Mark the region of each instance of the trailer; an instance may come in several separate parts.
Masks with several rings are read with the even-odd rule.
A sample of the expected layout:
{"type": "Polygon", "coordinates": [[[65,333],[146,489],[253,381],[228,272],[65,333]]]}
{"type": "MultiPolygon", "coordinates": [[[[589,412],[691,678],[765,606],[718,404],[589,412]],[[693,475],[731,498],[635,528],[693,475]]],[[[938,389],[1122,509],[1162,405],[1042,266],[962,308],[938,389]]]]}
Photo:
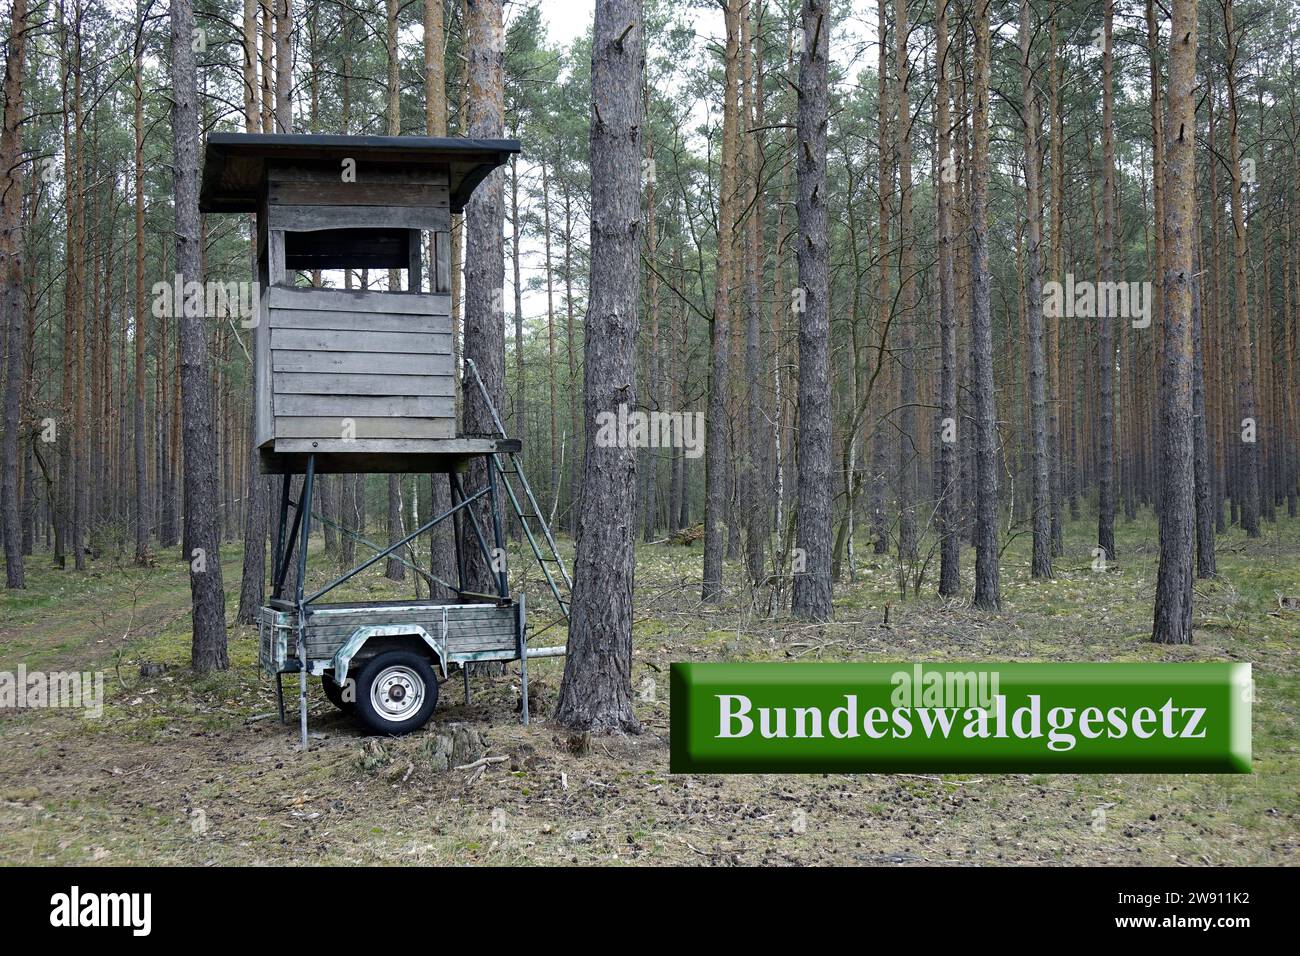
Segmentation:
{"type": "Polygon", "coordinates": [[[519,441],[508,436],[473,360],[457,368],[450,314],[450,216],[461,211],[475,187],[520,148],[513,140],[272,134],[212,134],[207,143],[200,201],[204,213],[254,213],[259,296],[253,323],[254,442],[263,474],[282,476],[267,601],[259,614],[260,667],[275,678],[281,721],[285,719],[283,676],[298,674],[300,745],[307,748],[307,677],[319,678],[329,700],[375,734],[411,733],[430,720],[441,685],[460,672],[468,702],[470,669],[482,661],[519,661],[523,722],[528,723],[527,660],[564,654],[563,646],[529,647],[525,596],[510,592],[502,521],[508,506],[521,526],[564,624],[568,622],[572,582],[522,467],[519,441]],[[313,592],[305,588],[312,525],[334,523],[311,509],[318,474],[422,473],[448,482],[451,506],[398,541],[381,545],[333,524],[374,554],[313,592]],[[321,599],[378,562],[392,558],[443,591],[440,599],[327,604],[321,599]],[[445,581],[401,557],[404,548],[442,523],[454,520],[455,582],[445,581]],[[329,288],[300,282],[301,274],[335,270],[388,270],[391,287],[380,289],[329,288]],[[463,435],[458,428],[457,399],[482,403],[495,427],[491,434],[463,435]],[[467,561],[483,561],[495,585],[488,594],[468,589],[467,561]],[[477,475],[482,487],[466,489],[465,476],[477,475]]]}
{"type": "MultiPolygon", "coordinates": [[[[564,647],[527,647],[525,603],[521,594],[517,600],[472,604],[442,604],[431,600],[318,604],[307,609],[303,630],[308,674],[319,678],[330,701],[375,733],[398,735],[423,727],[437,705],[439,686],[459,671],[463,678],[466,704],[470,700],[469,665],[479,662],[520,660],[526,723],[527,659],[561,655],[564,647]]],[[[262,609],[259,620],[260,664],[265,673],[279,676],[299,671],[296,606],[287,601],[274,601],[262,609]]]]}

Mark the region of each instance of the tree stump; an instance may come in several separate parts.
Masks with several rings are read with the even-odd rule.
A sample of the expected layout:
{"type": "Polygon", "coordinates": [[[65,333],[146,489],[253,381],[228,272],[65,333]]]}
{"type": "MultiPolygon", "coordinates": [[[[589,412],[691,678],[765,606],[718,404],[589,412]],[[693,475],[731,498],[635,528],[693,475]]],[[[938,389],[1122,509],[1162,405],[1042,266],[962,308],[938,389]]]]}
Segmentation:
{"type": "Polygon", "coordinates": [[[422,749],[425,761],[434,772],[444,772],[457,767],[472,763],[485,755],[488,746],[481,732],[462,722],[455,722],[447,725],[425,739],[422,749]]]}

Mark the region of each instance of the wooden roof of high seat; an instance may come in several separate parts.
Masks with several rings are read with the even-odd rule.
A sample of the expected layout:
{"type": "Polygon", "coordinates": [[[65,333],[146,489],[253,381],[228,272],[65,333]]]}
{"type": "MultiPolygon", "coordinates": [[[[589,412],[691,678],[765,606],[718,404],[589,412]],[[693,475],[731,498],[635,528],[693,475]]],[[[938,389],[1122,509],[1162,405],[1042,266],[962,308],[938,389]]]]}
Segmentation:
{"type": "Polygon", "coordinates": [[[476,186],[493,170],[521,151],[517,140],[397,136],[347,136],[341,135],[212,133],[207,140],[200,196],[200,210],[209,213],[255,213],[267,178],[267,163],[340,164],[345,159],[354,159],[363,176],[365,167],[380,165],[393,170],[448,169],[450,209],[459,214],[476,186]]]}

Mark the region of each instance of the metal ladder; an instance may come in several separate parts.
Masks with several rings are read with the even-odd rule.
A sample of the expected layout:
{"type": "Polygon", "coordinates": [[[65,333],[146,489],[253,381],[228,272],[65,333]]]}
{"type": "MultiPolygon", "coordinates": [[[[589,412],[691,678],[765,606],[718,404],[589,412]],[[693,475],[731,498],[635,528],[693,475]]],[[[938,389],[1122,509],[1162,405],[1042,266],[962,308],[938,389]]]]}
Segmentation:
{"type": "MultiPolygon", "coordinates": [[[[502,475],[502,481],[513,509],[520,522],[532,551],[567,625],[570,618],[572,581],[559,552],[555,541],[531,487],[524,473],[519,455],[514,452],[495,452],[490,455],[493,467],[502,475]],[[529,508],[526,512],[512,483],[512,478],[517,479],[524,500],[529,508]],[[530,521],[536,521],[541,534],[541,542],[531,525],[530,521]],[[507,458],[508,467],[502,464],[501,457],[507,458]]],[[[489,411],[498,434],[502,438],[509,438],[472,359],[466,358],[464,363],[474,377],[479,391],[489,411]]]]}

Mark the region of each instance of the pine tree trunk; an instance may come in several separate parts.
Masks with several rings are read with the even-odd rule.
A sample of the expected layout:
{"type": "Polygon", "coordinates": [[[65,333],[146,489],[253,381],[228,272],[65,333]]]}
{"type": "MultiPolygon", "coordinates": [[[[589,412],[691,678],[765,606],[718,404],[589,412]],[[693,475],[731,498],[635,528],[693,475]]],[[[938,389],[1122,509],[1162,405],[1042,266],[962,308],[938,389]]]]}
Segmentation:
{"type": "MultiPolygon", "coordinates": [[[[387,133],[391,136],[400,135],[401,129],[399,53],[398,46],[398,22],[399,8],[397,0],[386,0],[386,36],[387,92],[386,101],[387,133]]],[[[401,498],[399,476],[390,473],[387,483],[387,543],[391,545],[404,536],[401,517],[401,498]]],[[[385,578],[396,581],[405,581],[405,567],[399,558],[399,552],[394,552],[385,561],[385,578]]],[[[400,284],[400,271],[390,269],[388,273],[388,291],[398,291],[400,284]]]]}
{"type": "MultiPolygon", "coordinates": [[[[388,474],[387,479],[387,502],[386,527],[387,543],[391,545],[402,539],[405,535],[402,518],[400,480],[398,474],[388,474]]],[[[405,580],[405,566],[400,561],[400,550],[391,554],[386,560],[385,577],[396,582],[405,580]]]]}
{"type": "MultiPolygon", "coordinates": [[[[464,354],[467,361],[474,362],[492,403],[498,409],[506,409],[504,362],[504,170],[496,169],[477,188],[466,205],[464,354]]],[[[504,40],[501,0],[466,0],[469,92],[467,136],[481,138],[501,138],[503,131],[503,74],[504,40]]],[[[496,593],[496,580],[478,545],[471,522],[462,522],[461,550],[466,562],[467,589],[481,593],[496,593]]],[[[491,414],[467,370],[464,397],[464,431],[471,435],[490,435],[496,433],[491,414]]],[[[488,486],[487,460],[478,457],[469,464],[466,494],[488,486]]],[[[488,547],[492,547],[490,503],[485,498],[471,506],[488,547]]]]}
{"type": "MultiPolygon", "coordinates": [[[[229,667],[224,616],[224,593],[219,548],[216,472],[211,441],[212,425],[208,348],[204,318],[186,314],[178,318],[183,400],[184,466],[184,505],[193,610],[192,663],[198,674],[229,667]]],[[[195,59],[191,44],[194,21],[191,0],[171,0],[171,80],[173,147],[173,175],[176,223],[176,270],[187,282],[200,280],[198,185],[198,154],[199,138],[195,59]]]]}
{"type": "Polygon", "coordinates": [[[899,198],[898,266],[899,270],[898,321],[899,334],[898,463],[899,556],[905,565],[913,564],[917,556],[916,499],[918,488],[918,451],[916,439],[916,328],[918,300],[915,272],[913,193],[911,171],[912,141],[912,122],[909,105],[910,67],[907,49],[909,29],[907,0],[895,0],[895,62],[897,119],[895,149],[898,166],[899,198]]]}
{"type": "Polygon", "coordinates": [[[6,53],[3,93],[4,123],[0,135],[0,328],[5,331],[6,346],[0,352],[5,361],[3,405],[4,436],[0,451],[0,520],[2,524],[7,588],[26,588],[19,509],[19,432],[23,387],[23,350],[25,327],[23,303],[22,162],[21,122],[23,114],[23,86],[27,29],[26,0],[14,0],[11,9],[11,24],[6,53]]]}
{"type": "MultiPolygon", "coordinates": [[[[681,411],[686,390],[687,369],[682,359],[679,343],[682,337],[678,329],[686,323],[684,307],[674,298],[671,302],[669,314],[668,345],[676,365],[676,373],[670,378],[670,407],[681,411]]],[[[681,528],[679,517],[682,509],[684,449],[680,443],[674,443],[670,458],[670,475],[667,517],[667,530],[671,533],[681,528]]],[[[681,246],[679,242],[673,249],[673,275],[680,275],[681,259],[681,246]]]]}
{"type": "Polygon", "coordinates": [[[542,171],[542,194],[546,292],[547,302],[547,365],[549,400],[549,436],[550,440],[549,475],[549,492],[554,503],[559,501],[559,446],[555,314],[554,305],[552,239],[551,233],[549,165],[544,158],[541,163],[542,171]]]}
{"type": "MultiPolygon", "coordinates": [[[[878,207],[878,287],[880,346],[882,353],[888,346],[888,331],[892,323],[893,300],[890,291],[889,263],[890,259],[889,228],[890,198],[892,190],[891,126],[888,108],[888,72],[887,9],[886,0],[878,0],[878,19],[881,34],[878,45],[877,78],[879,142],[877,187],[879,196],[878,207]]],[[[887,506],[888,474],[888,436],[890,431],[884,420],[892,399],[893,361],[892,354],[883,370],[878,387],[881,414],[877,415],[872,440],[872,521],[873,553],[883,555],[889,553],[889,526],[887,506]]]]}
{"type": "Polygon", "coordinates": [[[976,552],[974,606],[984,610],[998,610],[1001,601],[998,560],[997,443],[993,364],[993,340],[990,307],[990,283],[987,222],[989,169],[990,53],[989,0],[976,0],[974,29],[973,150],[971,200],[972,321],[971,325],[972,379],[976,433],[975,450],[975,485],[976,507],[974,541],[976,552]]]}
{"type": "Polygon", "coordinates": [[[270,516],[271,488],[272,482],[261,474],[258,454],[255,449],[248,457],[244,549],[239,602],[236,618],[238,624],[257,624],[261,608],[265,602],[266,576],[266,555],[270,516]]]}
{"type": "Polygon", "coordinates": [[[291,96],[292,86],[292,56],[291,39],[293,27],[291,5],[291,0],[274,0],[276,5],[275,18],[275,133],[293,133],[291,96]]]}
{"type": "Polygon", "coordinates": [[[951,152],[949,86],[946,78],[953,68],[949,60],[949,0],[938,0],[935,21],[936,43],[936,120],[939,160],[937,229],[939,251],[940,399],[940,430],[937,520],[940,537],[940,575],[938,594],[951,597],[960,591],[960,550],[958,510],[960,501],[957,435],[961,431],[957,416],[957,352],[952,221],[953,182],[956,170],[951,152]]]}
{"type": "Polygon", "coordinates": [[[734,248],[735,198],[737,178],[736,136],[739,57],[739,0],[726,0],[724,17],[726,33],[722,146],[717,225],[718,239],[711,346],[711,368],[706,437],[706,489],[702,600],[709,603],[721,600],[723,587],[723,565],[730,499],[728,413],[730,382],[731,321],[734,248]]]}
{"type": "Polygon", "coordinates": [[[58,29],[60,88],[62,112],[61,124],[63,163],[67,181],[64,185],[64,212],[67,231],[64,248],[65,267],[64,278],[60,397],[55,421],[57,448],[56,493],[50,503],[54,536],[52,560],[55,567],[66,568],[66,553],[74,533],[71,525],[73,473],[73,453],[71,421],[74,389],[72,377],[73,320],[74,300],[72,264],[75,226],[73,169],[69,131],[69,115],[68,90],[70,69],[67,48],[67,27],[60,8],[58,29]]]}
{"type": "MultiPolygon", "coordinates": [[[[647,308],[650,321],[644,341],[646,391],[642,404],[649,410],[660,410],[659,381],[659,314],[657,265],[648,272],[647,308]]],[[[657,512],[657,479],[658,463],[654,446],[644,449],[641,498],[643,540],[648,544],[654,540],[657,512]]],[[[656,262],[658,237],[656,228],[655,189],[655,175],[647,176],[645,187],[645,256],[652,265],[656,262]]],[[[650,134],[645,139],[646,169],[654,170],[654,141],[650,134]]]]}
{"type": "MultiPolygon", "coordinates": [[[[1226,356],[1228,344],[1222,340],[1227,325],[1221,306],[1221,210],[1218,163],[1210,160],[1208,172],[1210,203],[1210,262],[1208,271],[1211,291],[1208,341],[1213,347],[1213,353],[1207,356],[1210,387],[1208,417],[1214,445],[1214,506],[1216,535],[1225,533],[1228,527],[1223,507],[1227,492],[1230,451],[1226,446],[1225,413],[1229,384],[1226,356]]],[[[1212,69],[1207,77],[1208,147],[1211,158],[1218,155],[1217,130],[1216,120],[1218,113],[1214,74],[1212,69]]],[[[1208,19],[1208,47],[1215,45],[1214,17],[1208,19]]]]}
{"type": "Polygon", "coordinates": [[[1173,0],[1165,142],[1165,189],[1164,356],[1161,385],[1161,415],[1164,488],[1160,512],[1160,559],[1157,580],[1152,640],[1159,643],[1191,644],[1192,638],[1193,555],[1195,524],[1193,453],[1194,449],[1193,344],[1195,153],[1195,75],[1197,18],[1194,0],[1173,0]]]}
{"type": "MultiPolygon", "coordinates": [[[[773,550],[777,589],[775,604],[784,605],[784,576],[789,545],[785,525],[787,434],[788,380],[785,342],[787,337],[782,317],[789,312],[789,298],[786,288],[786,227],[791,177],[789,160],[782,162],[773,259],[773,305],[770,337],[772,398],[769,433],[769,445],[771,460],[768,512],[773,518],[773,550]]],[[[785,128],[782,134],[782,157],[792,157],[793,141],[791,95],[788,90],[782,95],[782,117],[785,128]]],[[[684,354],[689,320],[683,308],[681,350],[684,354]]],[[[792,44],[787,51],[786,75],[793,75],[794,49],[792,44]]],[[[685,457],[680,462],[682,477],[682,503],[686,500],[685,457]]],[[[689,379],[689,362],[684,359],[684,378],[689,379]]],[[[676,258],[680,275],[681,254],[679,244],[676,258]]]]}
{"type": "Polygon", "coordinates": [[[633,712],[631,681],[635,518],[632,501],[636,475],[636,451],[593,441],[596,415],[635,401],[636,337],[639,307],[641,82],[644,65],[640,0],[596,0],[592,50],[591,183],[591,273],[584,356],[584,406],[588,428],[583,472],[584,506],[579,522],[572,613],[565,667],[555,715],[556,722],[573,730],[607,733],[639,733],[640,727],[633,712]]]}
{"type": "MultiPolygon", "coordinates": [[[[238,624],[256,624],[264,601],[267,581],[266,558],[272,499],[275,495],[275,482],[261,475],[259,450],[254,446],[255,437],[252,433],[252,417],[250,413],[245,443],[248,458],[242,569],[239,603],[236,618],[238,624]]],[[[243,76],[245,132],[252,133],[261,132],[261,118],[259,110],[257,0],[244,0],[243,17],[243,76]]],[[[250,264],[250,275],[254,281],[260,281],[256,250],[254,242],[250,264]]],[[[138,250],[142,255],[142,221],[143,207],[138,212],[138,250]]],[[[256,218],[250,216],[250,235],[256,236],[256,218]]],[[[142,364],[138,364],[138,376],[142,371],[142,364]]]]}
{"type": "MultiPolygon", "coordinates": [[[[1062,401],[1062,369],[1064,365],[1062,354],[1060,316],[1053,316],[1047,322],[1048,389],[1051,502],[1051,554],[1056,557],[1064,553],[1063,515],[1062,517],[1064,456],[1063,424],[1064,414],[1068,407],[1062,401]]],[[[1058,61],[1057,0],[1052,0],[1051,13],[1049,71],[1051,127],[1050,140],[1051,171],[1050,280],[1063,282],[1064,142],[1060,89],[1061,69],[1058,61]]]]}
{"type": "Polygon", "coordinates": [[[314,495],[317,505],[324,544],[323,553],[327,555],[335,555],[338,549],[337,516],[335,512],[335,481],[332,475],[322,474],[314,478],[314,495]]]}
{"type": "Polygon", "coordinates": [[[581,429],[578,411],[579,378],[577,370],[576,343],[577,336],[574,303],[573,280],[573,212],[571,188],[567,178],[561,178],[565,222],[564,245],[565,298],[566,302],[566,346],[568,370],[568,390],[570,409],[570,420],[568,472],[567,479],[569,491],[568,522],[571,534],[576,536],[578,512],[580,504],[580,490],[578,484],[579,447],[578,434],[581,429]]]}
{"type": "MultiPolygon", "coordinates": [[[[1215,553],[1215,518],[1213,477],[1208,436],[1203,338],[1204,323],[1201,290],[1201,266],[1199,225],[1195,225],[1192,232],[1193,266],[1193,280],[1191,286],[1191,331],[1193,354],[1192,389],[1196,530],[1196,577],[1209,578],[1217,576],[1217,563],[1215,553]]],[[[1193,204],[1193,217],[1195,221],[1195,208],[1193,204]]]]}
{"type": "Polygon", "coordinates": [[[87,282],[88,245],[85,124],[87,116],[82,109],[84,84],[83,71],[83,38],[84,10],[75,12],[74,40],[74,91],[73,113],[75,128],[76,234],[76,250],[73,258],[75,299],[74,314],[75,331],[74,350],[75,410],[74,421],[75,467],[74,516],[75,538],[74,565],[77,570],[86,570],[86,558],[90,544],[92,473],[90,455],[90,339],[93,334],[93,311],[88,309],[87,282]]]}
{"type": "MultiPolygon", "coordinates": [[[[1100,405],[1097,421],[1099,439],[1097,468],[1099,513],[1098,520],[1098,546],[1103,549],[1107,560],[1115,560],[1114,519],[1115,507],[1113,453],[1114,411],[1114,318],[1099,304],[1097,321],[1098,337],[1097,371],[1100,405]]],[[[1115,241],[1115,173],[1113,97],[1114,54],[1112,41],[1114,0],[1104,0],[1103,98],[1102,137],[1103,163],[1102,192],[1101,281],[1107,283],[1115,281],[1114,257],[1115,241]]]]}
{"type": "Polygon", "coordinates": [[[1231,194],[1231,211],[1234,235],[1236,346],[1238,356],[1237,375],[1237,407],[1231,425],[1236,434],[1238,463],[1235,499],[1239,501],[1239,520],[1248,537],[1259,537],[1260,500],[1258,438],[1256,417],[1256,383],[1252,360],[1253,352],[1248,301],[1246,261],[1246,227],[1242,187],[1241,154],[1236,72],[1240,38],[1234,25],[1233,0],[1224,0],[1223,7],[1228,55],[1226,72],[1229,116],[1229,167],[1232,175],[1231,194]]]}
{"type": "MultiPolygon", "coordinates": [[[[1149,106],[1152,141],[1152,163],[1153,249],[1151,274],[1157,277],[1150,304],[1153,321],[1163,322],[1164,310],[1163,306],[1165,188],[1163,136],[1161,126],[1162,106],[1159,88],[1159,38],[1156,21],[1154,0],[1146,0],[1146,16],[1149,69],[1149,106]]],[[[1134,414],[1123,414],[1123,423],[1129,434],[1127,443],[1121,433],[1121,447],[1134,448],[1133,435],[1149,428],[1153,440],[1149,443],[1156,468],[1154,487],[1157,515],[1163,492],[1163,469],[1159,444],[1161,407],[1158,400],[1153,402],[1147,414],[1141,414],[1135,387],[1130,407],[1134,414]]],[[[1136,453],[1122,456],[1122,477],[1126,519],[1132,520],[1136,512],[1134,478],[1140,458],[1136,453]]],[[[1134,347],[1133,334],[1126,319],[1122,324],[1121,367],[1131,365],[1135,384],[1140,373],[1131,356],[1134,347]]],[[[1157,355],[1153,378],[1160,376],[1163,338],[1156,336],[1157,355]]],[[[1114,228],[1122,253],[1123,243],[1117,215],[1114,228]]],[[[1124,270],[1122,260],[1118,270],[1122,277],[1124,270]]],[[[1120,406],[1125,407],[1121,397],[1120,406]]]]}
{"type": "MultiPolygon", "coordinates": [[[[357,512],[357,487],[356,476],[352,474],[341,475],[340,504],[340,523],[343,528],[355,534],[361,534],[357,512]]],[[[341,535],[339,554],[339,567],[343,570],[349,569],[355,564],[356,548],[356,541],[350,534],[341,535]]]]}
{"type": "MultiPolygon", "coordinates": [[[[513,434],[521,439],[525,438],[527,379],[524,357],[523,300],[521,272],[521,244],[522,224],[519,211],[519,189],[518,156],[514,155],[510,161],[511,205],[511,233],[514,312],[515,381],[514,397],[511,405],[513,434]]],[[[516,519],[511,515],[511,524],[518,531],[516,519]]]]}
{"type": "Polygon", "coordinates": [[[1032,552],[1031,575],[1036,578],[1052,578],[1051,543],[1051,504],[1046,412],[1046,358],[1044,352],[1044,323],[1041,278],[1041,217],[1042,211],[1039,156],[1039,118],[1036,92],[1033,85],[1032,38],[1029,0],[1019,0],[1019,28],[1022,80],[1022,116],[1024,131],[1026,200],[1027,205],[1025,280],[1026,323],[1028,330],[1032,455],[1032,552]]]}
{"type": "Polygon", "coordinates": [[[763,43],[761,11],[751,2],[744,13],[745,34],[743,82],[744,92],[745,155],[746,173],[749,184],[746,197],[750,206],[745,233],[745,411],[744,476],[743,495],[746,561],[750,582],[756,585],[765,578],[764,558],[769,529],[765,427],[760,388],[763,376],[761,341],[762,304],[761,300],[763,221],[762,160],[763,94],[762,57],[763,43]]]}
{"type": "Polygon", "coordinates": [[[804,309],[799,318],[799,342],[798,509],[795,544],[805,558],[802,572],[795,575],[792,610],[795,616],[814,621],[830,621],[832,612],[831,541],[832,480],[831,467],[831,403],[829,379],[828,222],[826,187],[826,144],[828,117],[828,62],[831,12],[824,0],[803,0],[801,13],[803,40],[800,55],[796,141],[796,164],[798,233],[797,244],[798,282],[804,296],[804,309]]]}

